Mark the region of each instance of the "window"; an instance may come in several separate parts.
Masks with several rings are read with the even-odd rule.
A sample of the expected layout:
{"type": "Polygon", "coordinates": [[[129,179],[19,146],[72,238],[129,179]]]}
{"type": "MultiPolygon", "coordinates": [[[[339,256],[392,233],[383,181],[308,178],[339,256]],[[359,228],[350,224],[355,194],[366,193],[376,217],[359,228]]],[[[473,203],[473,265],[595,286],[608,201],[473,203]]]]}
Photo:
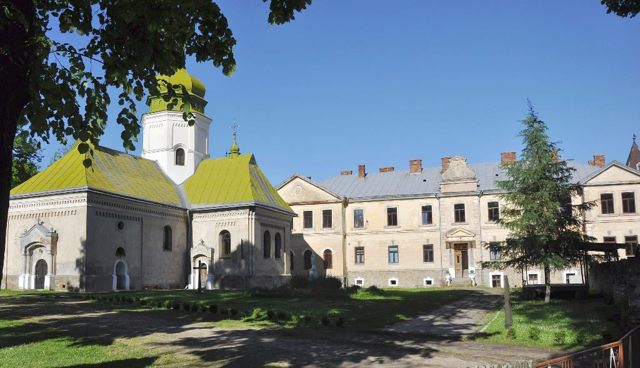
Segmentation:
{"type": "Polygon", "coordinates": [[[392,246],[388,246],[388,263],[392,264],[396,264],[399,263],[399,253],[398,246],[396,245],[390,245],[392,246]]]}
{"type": "Polygon", "coordinates": [[[387,208],[387,226],[397,226],[398,224],[397,211],[397,207],[389,207],[391,208],[387,208]]]}
{"type": "Polygon", "coordinates": [[[185,164],[185,154],[184,149],[180,148],[178,148],[175,152],[175,165],[180,166],[184,166],[185,164]]]}
{"type": "Polygon", "coordinates": [[[361,209],[355,209],[353,213],[354,215],[354,228],[363,228],[364,226],[364,221],[363,210],[361,209]]]}
{"type": "Polygon", "coordinates": [[[231,255],[231,237],[229,231],[223,230],[219,235],[220,253],[220,257],[230,257],[231,255]]]}
{"type": "Polygon", "coordinates": [[[501,260],[501,253],[500,244],[497,242],[491,242],[489,246],[490,252],[490,260],[493,261],[497,261],[501,260]]]}
{"type": "Polygon", "coordinates": [[[616,237],[612,237],[608,236],[610,237],[603,237],[603,243],[616,243],[616,237]]]}
{"type": "Polygon", "coordinates": [[[638,237],[636,236],[625,236],[626,252],[626,256],[628,257],[632,256],[631,257],[635,256],[637,251],[638,237]]]}
{"type": "Polygon", "coordinates": [[[312,259],[311,261],[312,253],[310,250],[306,250],[304,253],[303,258],[304,256],[303,262],[304,260],[304,269],[307,270],[311,269],[312,265],[312,259]]]}
{"type": "Polygon", "coordinates": [[[612,214],[614,213],[614,209],[613,194],[609,193],[605,193],[600,195],[601,207],[601,213],[604,214],[612,214]]]}
{"type": "Polygon", "coordinates": [[[309,229],[313,228],[313,218],[312,211],[304,211],[303,214],[303,226],[305,229],[309,229]]]}
{"type": "Polygon", "coordinates": [[[362,286],[364,285],[364,279],[362,278],[356,278],[355,281],[355,285],[362,286]]]}
{"type": "Polygon", "coordinates": [[[172,249],[172,231],[171,227],[169,225],[165,226],[164,225],[163,242],[163,250],[167,251],[171,251],[172,249]]]}
{"type": "Polygon", "coordinates": [[[463,204],[455,204],[454,207],[454,221],[457,223],[461,223],[465,222],[465,205],[463,204]]]}
{"type": "Polygon", "coordinates": [[[636,212],[635,207],[635,197],[633,192],[625,192],[623,193],[622,194],[622,201],[623,213],[634,213],[636,212]]]}
{"type": "Polygon", "coordinates": [[[391,286],[397,286],[398,284],[398,279],[396,278],[390,278],[388,281],[388,285],[391,286]]]}
{"type": "Polygon", "coordinates": [[[324,269],[332,269],[332,251],[328,249],[325,249],[323,253],[324,269]]]}
{"type": "Polygon", "coordinates": [[[276,259],[280,259],[281,258],[282,248],[282,241],[280,233],[276,233],[275,237],[274,246],[274,256],[276,259]]]}
{"type": "Polygon", "coordinates": [[[539,284],[539,274],[537,273],[529,273],[528,276],[528,284],[531,285],[535,285],[539,284]]]}
{"type": "Polygon", "coordinates": [[[355,263],[358,264],[364,264],[365,262],[365,251],[364,247],[355,247],[355,263]]]}
{"type": "Polygon", "coordinates": [[[266,258],[270,258],[271,254],[271,239],[269,231],[265,231],[263,237],[263,257],[266,258]]]}
{"type": "Polygon", "coordinates": [[[434,284],[434,279],[430,277],[426,277],[428,278],[424,278],[423,281],[424,286],[433,286],[434,284]]]}
{"type": "MultiPolygon", "coordinates": [[[[606,251],[604,255],[606,260],[609,261],[617,260],[618,256],[618,253],[616,249],[614,249],[610,251],[606,251]]],[[[616,237],[613,237],[609,236],[607,237],[603,237],[603,243],[611,243],[615,244],[617,242],[616,237]]]]}
{"type": "Polygon", "coordinates": [[[574,282],[571,281],[576,277],[576,273],[574,272],[566,272],[565,275],[565,282],[566,284],[570,284],[574,282]]]}
{"type": "Polygon", "coordinates": [[[502,275],[500,274],[492,274],[491,277],[491,286],[495,288],[500,287],[502,287],[502,275]]]}
{"type": "Polygon", "coordinates": [[[424,245],[423,246],[423,262],[433,262],[434,260],[434,249],[432,244],[426,244],[424,245]]]}
{"type": "Polygon", "coordinates": [[[426,206],[422,206],[422,210],[421,215],[422,213],[422,224],[425,225],[431,224],[433,223],[432,206],[430,205],[424,205],[426,206]]]}
{"type": "Polygon", "coordinates": [[[323,216],[322,227],[326,229],[331,228],[332,228],[332,210],[323,210],[322,213],[323,216]]]}
{"type": "Polygon", "coordinates": [[[488,217],[489,221],[495,222],[499,220],[500,215],[499,214],[499,203],[494,201],[495,202],[489,202],[488,205],[488,217]]]}
{"type": "Polygon", "coordinates": [[[290,251],[290,255],[289,260],[290,270],[293,271],[294,269],[294,255],[293,251],[290,251]]]}

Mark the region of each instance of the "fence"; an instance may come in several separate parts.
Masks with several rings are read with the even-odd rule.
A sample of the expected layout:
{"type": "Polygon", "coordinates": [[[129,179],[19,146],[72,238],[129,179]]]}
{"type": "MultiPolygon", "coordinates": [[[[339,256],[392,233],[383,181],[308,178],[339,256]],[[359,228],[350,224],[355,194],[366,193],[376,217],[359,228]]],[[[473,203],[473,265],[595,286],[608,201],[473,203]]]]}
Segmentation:
{"type": "Polygon", "coordinates": [[[559,357],[535,364],[535,368],[629,368],[640,367],[640,325],[634,328],[617,341],[572,354],[559,357]]]}

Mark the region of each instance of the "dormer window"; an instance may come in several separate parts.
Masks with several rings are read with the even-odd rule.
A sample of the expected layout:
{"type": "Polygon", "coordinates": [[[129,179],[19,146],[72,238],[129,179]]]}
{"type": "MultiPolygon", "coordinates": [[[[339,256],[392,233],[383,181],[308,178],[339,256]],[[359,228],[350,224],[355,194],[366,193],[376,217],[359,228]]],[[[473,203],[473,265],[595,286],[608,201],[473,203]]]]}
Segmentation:
{"type": "Polygon", "coordinates": [[[185,154],[184,149],[180,148],[178,148],[175,152],[175,165],[180,166],[184,166],[185,164],[185,154]]]}

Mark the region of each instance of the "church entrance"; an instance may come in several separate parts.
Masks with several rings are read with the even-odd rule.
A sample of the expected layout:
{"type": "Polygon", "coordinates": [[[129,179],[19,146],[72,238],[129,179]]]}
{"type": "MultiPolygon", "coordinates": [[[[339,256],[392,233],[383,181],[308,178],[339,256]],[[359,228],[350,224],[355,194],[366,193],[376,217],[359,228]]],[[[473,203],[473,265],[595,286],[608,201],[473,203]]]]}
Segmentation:
{"type": "Polygon", "coordinates": [[[116,266],[116,290],[125,290],[127,289],[126,280],[127,271],[124,262],[118,262],[116,266]]]}
{"type": "Polygon", "coordinates": [[[38,289],[40,290],[44,289],[45,285],[45,278],[47,274],[48,268],[46,261],[42,259],[41,259],[36,262],[35,269],[35,274],[34,289],[38,289]]]}
{"type": "Polygon", "coordinates": [[[207,265],[203,263],[198,271],[199,272],[199,276],[200,288],[205,291],[206,287],[208,272],[208,267],[205,266],[207,265]]]}
{"type": "Polygon", "coordinates": [[[469,266],[468,257],[468,243],[455,243],[454,246],[455,277],[464,277],[468,276],[468,270],[469,266]]]}

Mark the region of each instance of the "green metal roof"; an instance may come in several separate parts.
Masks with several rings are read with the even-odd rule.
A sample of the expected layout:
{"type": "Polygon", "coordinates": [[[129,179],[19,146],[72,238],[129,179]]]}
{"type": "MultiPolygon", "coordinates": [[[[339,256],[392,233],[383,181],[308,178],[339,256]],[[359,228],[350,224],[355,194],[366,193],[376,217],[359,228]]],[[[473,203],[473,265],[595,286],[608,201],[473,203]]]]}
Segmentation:
{"type": "Polygon", "coordinates": [[[11,190],[11,196],[42,193],[61,190],[89,188],[113,193],[135,198],[169,205],[182,206],[182,202],[175,185],[163,172],[156,162],[99,146],[93,148],[92,166],[88,169],[83,166],[85,155],[78,152],[76,144],[66,155],[38,174],[11,190]]]}
{"type": "Polygon", "coordinates": [[[254,204],[263,205],[289,212],[293,212],[286,202],[281,198],[257,165],[255,158],[251,153],[214,159],[208,159],[201,162],[193,176],[186,180],[182,185],[186,193],[187,198],[192,207],[208,207],[233,204],[254,204]]]}

